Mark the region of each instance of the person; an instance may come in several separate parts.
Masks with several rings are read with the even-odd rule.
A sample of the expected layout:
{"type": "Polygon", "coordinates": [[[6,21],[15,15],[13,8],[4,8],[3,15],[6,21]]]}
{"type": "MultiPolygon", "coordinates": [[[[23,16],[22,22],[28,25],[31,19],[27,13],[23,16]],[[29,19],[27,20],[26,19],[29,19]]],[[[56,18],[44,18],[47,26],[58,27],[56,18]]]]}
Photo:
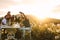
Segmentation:
{"type": "Polygon", "coordinates": [[[20,17],[23,18],[25,17],[25,14],[22,12],[18,12],[20,13],[20,17]]]}
{"type": "Polygon", "coordinates": [[[18,12],[22,14],[21,15],[22,21],[21,19],[23,26],[28,27],[30,27],[30,23],[28,18],[27,18],[23,12],[18,12]]]}
{"type": "Polygon", "coordinates": [[[26,27],[30,27],[30,24],[29,19],[25,18],[23,20],[23,25],[26,27]]]}
{"type": "Polygon", "coordinates": [[[11,15],[9,10],[6,16],[7,24],[9,24],[10,19],[11,21],[11,15]]]}
{"type": "Polygon", "coordinates": [[[19,40],[21,39],[22,35],[21,31],[18,29],[17,29],[15,34],[15,38],[19,40]]]}
{"type": "Polygon", "coordinates": [[[16,17],[13,15],[12,14],[11,21],[11,25],[13,25],[15,20],[14,18],[16,17]]]}
{"type": "Polygon", "coordinates": [[[6,16],[6,19],[8,19],[8,21],[11,17],[10,11],[9,10],[6,16]]]}
{"type": "Polygon", "coordinates": [[[6,15],[2,20],[2,24],[5,25],[6,25],[7,22],[6,17],[6,15]]]}
{"type": "Polygon", "coordinates": [[[7,36],[8,32],[5,28],[4,35],[5,39],[7,39],[7,36]]]}
{"type": "Polygon", "coordinates": [[[15,17],[15,21],[16,23],[20,23],[20,17],[15,17]]]}

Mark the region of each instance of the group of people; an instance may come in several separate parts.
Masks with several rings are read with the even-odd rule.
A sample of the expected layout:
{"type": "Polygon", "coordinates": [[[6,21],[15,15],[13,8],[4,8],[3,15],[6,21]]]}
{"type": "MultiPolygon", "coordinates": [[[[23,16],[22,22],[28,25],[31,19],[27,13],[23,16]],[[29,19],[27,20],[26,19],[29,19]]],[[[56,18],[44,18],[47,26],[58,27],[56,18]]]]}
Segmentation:
{"type": "Polygon", "coordinates": [[[4,25],[8,24],[9,25],[13,25],[15,23],[19,23],[21,27],[24,26],[29,27],[30,25],[29,19],[27,18],[23,12],[19,12],[19,15],[13,15],[9,14],[12,12],[8,11],[7,15],[4,16],[2,20],[2,24],[4,25]]]}
{"type": "MultiPolygon", "coordinates": [[[[30,27],[30,23],[29,20],[23,12],[19,12],[19,15],[11,15],[11,12],[9,10],[8,12],[3,18],[0,23],[0,24],[5,25],[9,25],[9,26],[14,24],[17,23],[21,26],[20,27],[26,26],[24,27],[30,27]]],[[[17,29],[15,30],[17,30],[15,34],[15,38],[20,39],[21,35],[21,32],[17,29]]],[[[2,40],[6,39],[8,34],[10,33],[7,32],[5,33],[6,28],[5,30],[4,28],[4,34],[3,32],[1,38],[2,36],[2,40]]]]}

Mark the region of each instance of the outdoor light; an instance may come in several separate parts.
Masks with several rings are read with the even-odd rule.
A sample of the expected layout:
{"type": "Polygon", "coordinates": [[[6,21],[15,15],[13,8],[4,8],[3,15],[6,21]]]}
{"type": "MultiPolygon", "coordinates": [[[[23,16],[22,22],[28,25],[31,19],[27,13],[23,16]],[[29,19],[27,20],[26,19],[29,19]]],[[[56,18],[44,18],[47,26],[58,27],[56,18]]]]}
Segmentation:
{"type": "Polygon", "coordinates": [[[23,0],[12,0],[15,2],[21,2],[23,0]]]}

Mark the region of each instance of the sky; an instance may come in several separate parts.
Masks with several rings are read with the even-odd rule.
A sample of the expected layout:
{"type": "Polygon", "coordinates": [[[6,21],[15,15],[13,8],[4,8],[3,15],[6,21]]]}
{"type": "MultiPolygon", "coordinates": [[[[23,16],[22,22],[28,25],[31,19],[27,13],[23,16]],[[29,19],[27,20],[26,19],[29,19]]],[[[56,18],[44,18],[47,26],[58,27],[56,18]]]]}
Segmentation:
{"type": "Polygon", "coordinates": [[[19,14],[19,11],[21,11],[25,13],[26,14],[31,14],[36,16],[37,17],[42,19],[48,17],[53,18],[60,19],[60,0],[0,0],[0,17],[6,15],[7,12],[10,11],[11,11],[11,14],[15,14],[13,15],[18,14],[19,14]]]}

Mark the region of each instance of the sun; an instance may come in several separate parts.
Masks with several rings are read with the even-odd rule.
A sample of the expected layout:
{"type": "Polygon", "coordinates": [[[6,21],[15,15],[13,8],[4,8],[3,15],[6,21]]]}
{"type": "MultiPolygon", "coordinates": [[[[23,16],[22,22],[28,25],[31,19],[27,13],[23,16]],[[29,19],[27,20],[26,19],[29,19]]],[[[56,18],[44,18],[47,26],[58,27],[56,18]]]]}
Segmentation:
{"type": "Polygon", "coordinates": [[[42,20],[48,17],[50,15],[46,14],[42,13],[43,14],[36,14],[35,16],[42,20]]]}
{"type": "Polygon", "coordinates": [[[41,15],[40,14],[40,19],[45,19],[46,17],[47,16],[41,15]]]}

